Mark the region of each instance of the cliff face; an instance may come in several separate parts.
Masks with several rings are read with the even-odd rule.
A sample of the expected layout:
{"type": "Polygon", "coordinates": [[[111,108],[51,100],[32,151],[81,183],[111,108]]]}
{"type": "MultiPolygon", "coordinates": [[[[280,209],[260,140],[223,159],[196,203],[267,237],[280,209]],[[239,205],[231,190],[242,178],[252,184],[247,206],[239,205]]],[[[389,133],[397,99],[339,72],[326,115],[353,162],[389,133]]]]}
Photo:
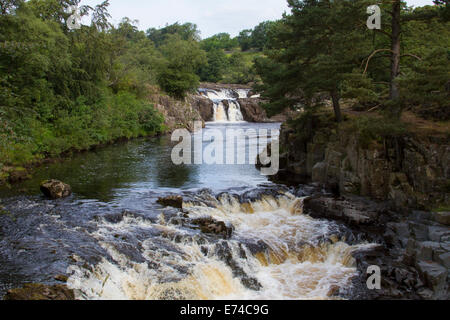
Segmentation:
{"type": "Polygon", "coordinates": [[[241,107],[241,111],[244,117],[244,120],[248,122],[267,122],[268,118],[266,113],[264,109],[260,106],[261,100],[262,99],[256,98],[246,98],[242,99],[237,100],[241,107]]]}
{"type": "Polygon", "coordinates": [[[339,126],[328,120],[315,118],[311,120],[283,125],[280,138],[281,156],[280,162],[281,170],[274,179],[278,182],[304,183],[311,182],[318,186],[327,185],[333,194],[322,193],[305,199],[305,213],[314,217],[339,221],[345,224],[369,242],[379,244],[378,249],[362,256],[355,256],[361,277],[354,282],[364,291],[367,278],[367,268],[372,265],[380,266],[382,275],[382,290],[370,291],[371,299],[449,299],[450,267],[450,215],[448,211],[450,190],[450,144],[446,135],[418,135],[408,131],[365,144],[358,133],[347,128],[345,123],[339,126]]]}
{"type": "Polygon", "coordinates": [[[286,125],[282,129],[280,140],[283,152],[281,159],[282,170],[278,176],[277,180],[292,180],[298,182],[310,181],[328,185],[338,193],[345,195],[353,194],[363,196],[382,201],[391,200],[400,208],[410,207],[423,209],[428,208],[435,208],[449,203],[450,185],[450,143],[445,137],[420,137],[406,133],[400,136],[389,138],[373,143],[368,146],[362,145],[356,133],[340,128],[323,128],[318,130],[310,137],[305,138],[297,133],[309,128],[301,128],[293,129],[286,125]]]}
{"type": "Polygon", "coordinates": [[[197,107],[197,101],[191,96],[186,97],[184,100],[178,100],[165,95],[155,94],[148,99],[154,104],[156,109],[164,116],[166,128],[168,132],[172,132],[177,129],[182,128],[188,129],[189,131],[193,131],[194,121],[203,121],[202,114],[198,111],[201,109],[197,107]]]}

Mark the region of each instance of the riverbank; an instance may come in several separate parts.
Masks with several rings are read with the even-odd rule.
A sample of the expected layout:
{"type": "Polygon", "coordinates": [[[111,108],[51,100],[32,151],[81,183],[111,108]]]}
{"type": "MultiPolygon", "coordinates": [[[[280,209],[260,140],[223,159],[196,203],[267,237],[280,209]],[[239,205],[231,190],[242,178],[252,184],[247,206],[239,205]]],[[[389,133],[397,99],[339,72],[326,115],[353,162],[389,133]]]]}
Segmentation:
{"type": "Polygon", "coordinates": [[[316,196],[305,202],[306,211],[313,217],[342,222],[362,238],[380,245],[380,249],[367,255],[356,256],[361,277],[355,279],[360,287],[364,286],[367,268],[371,265],[380,266],[382,274],[382,291],[369,291],[371,299],[449,299],[450,259],[450,190],[450,152],[448,124],[421,119],[407,111],[399,121],[385,118],[375,113],[360,112],[344,109],[345,121],[338,126],[330,110],[325,109],[313,114],[304,114],[298,118],[283,125],[280,136],[281,160],[281,171],[271,180],[296,186],[300,183],[312,183],[318,187],[325,187],[333,196],[316,196]]]}

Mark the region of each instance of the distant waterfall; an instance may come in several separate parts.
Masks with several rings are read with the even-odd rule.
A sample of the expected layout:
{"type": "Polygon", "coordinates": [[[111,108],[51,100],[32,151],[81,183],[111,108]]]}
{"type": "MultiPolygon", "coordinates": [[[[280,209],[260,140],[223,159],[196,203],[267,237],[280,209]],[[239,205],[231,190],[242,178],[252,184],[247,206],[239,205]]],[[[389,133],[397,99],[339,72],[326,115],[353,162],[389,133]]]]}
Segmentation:
{"type": "Polygon", "coordinates": [[[249,89],[222,89],[218,90],[206,89],[199,89],[199,93],[204,96],[210,99],[214,104],[214,122],[241,122],[245,120],[241,111],[241,107],[237,99],[242,98],[247,98],[250,91],[249,89]]]}

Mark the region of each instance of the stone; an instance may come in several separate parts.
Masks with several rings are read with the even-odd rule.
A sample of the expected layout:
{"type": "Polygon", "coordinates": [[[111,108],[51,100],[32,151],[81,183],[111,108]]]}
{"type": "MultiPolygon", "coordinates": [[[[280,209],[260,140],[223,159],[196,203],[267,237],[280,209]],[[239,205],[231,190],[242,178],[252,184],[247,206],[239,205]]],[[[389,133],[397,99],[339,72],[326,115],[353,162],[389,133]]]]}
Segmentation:
{"type": "Polygon", "coordinates": [[[45,181],[41,183],[40,188],[41,192],[47,197],[51,199],[59,199],[67,197],[71,195],[72,193],[71,187],[69,185],[62,182],[61,181],[52,179],[52,180],[45,181]]]}
{"type": "Polygon", "coordinates": [[[421,242],[417,243],[417,254],[416,256],[418,260],[425,261],[432,261],[436,251],[437,252],[443,253],[440,244],[436,242],[427,241],[425,242],[421,242]]]}
{"type": "Polygon", "coordinates": [[[427,241],[428,239],[428,232],[429,234],[428,226],[426,225],[414,222],[410,222],[409,225],[410,229],[412,232],[415,239],[419,241],[427,241]]]}
{"type": "Polygon", "coordinates": [[[315,182],[326,183],[327,177],[327,166],[325,162],[319,162],[313,167],[312,172],[312,180],[315,182]]]}
{"type": "Polygon", "coordinates": [[[172,207],[180,209],[184,208],[183,207],[183,198],[180,196],[170,196],[166,197],[158,198],[157,203],[166,207],[172,207]]]}
{"type": "Polygon", "coordinates": [[[437,263],[430,262],[426,261],[418,262],[418,268],[420,272],[425,280],[428,287],[434,291],[434,298],[438,299],[442,297],[446,294],[447,286],[447,278],[448,272],[446,268],[437,263]]]}
{"type": "Polygon", "coordinates": [[[436,213],[433,213],[434,219],[437,222],[444,225],[449,226],[450,226],[450,212],[440,212],[436,213]]]}
{"type": "Polygon", "coordinates": [[[193,224],[199,226],[201,231],[204,233],[208,234],[212,234],[221,236],[226,239],[227,239],[231,238],[233,230],[233,227],[228,226],[222,221],[218,221],[210,217],[206,218],[202,218],[196,219],[192,221],[193,224]]]}
{"type": "Polygon", "coordinates": [[[193,104],[200,114],[202,118],[205,122],[212,121],[214,120],[214,104],[212,100],[204,98],[197,98],[199,99],[195,99],[193,104]]]}
{"type": "Polygon", "coordinates": [[[450,252],[449,252],[439,255],[437,259],[439,263],[443,265],[445,268],[450,269],[450,252]]]}
{"type": "Polygon", "coordinates": [[[242,114],[244,118],[245,121],[250,122],[267,122],[268,118],[265,110],[261,107],[260,102],[261,104],[261,99],[257,98],[242,98],[237,100],[240,105],[242,114]]]}
{"type": "Polygon", "coordinates": [[[429,228],[429,239],[432,241],[437,242],[441,242],[445,236],[450,236],[450,229],[441,227],[436,227],[432,226],[430,227],[429,228]]]}
{"type": "Polygon", "coordinates": [[[17,300],[33,301],[52,300],[75,300],[74,291],[70,289],[64,285],[57,285],[51,286],[40,284],[26,284],[23,288],[13,289],[9,290],[5,296],[4,300],[16,301],[17,300]]]}

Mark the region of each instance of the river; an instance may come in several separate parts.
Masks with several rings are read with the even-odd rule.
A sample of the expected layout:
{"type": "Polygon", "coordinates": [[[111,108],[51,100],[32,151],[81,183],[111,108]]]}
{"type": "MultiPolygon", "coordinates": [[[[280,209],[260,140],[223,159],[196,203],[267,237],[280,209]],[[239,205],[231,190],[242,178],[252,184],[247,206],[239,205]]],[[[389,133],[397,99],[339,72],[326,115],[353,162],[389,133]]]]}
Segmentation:
{"type": "MultiPolygon", "coordinates": [[[[55,275],[69,275],[67,285],[75,290],[77,299],[336,299],[331,292],[351,292],[351,278],[358,274],[352,252],[365,249],[365,244],[350,246],[341,241],[343,227],[332,222],[314,219],[302,213],[303,189],[274,185],[252,165],[173,165],[170,154],[174,145],[169,136],[125,142],[76,155],[70,159],[38,168],[31,180],[0,190],[0,203],[3,208],[0,215],[0,297],[9,289],[28,283],[56,284],[55,275]],[[70,184],[74,192],[70,198],[53,201],[45,199],[39,192],[39,182],[50,178],[58,179],[70,184]],[[193,221],[206,217],[225,222],[233,231],[231,238],[204,233],[193,221]],[[157,203],[158,197],[181,195],[184,199],[183,210],[165,208],[157,203]]],[[[203,133],[233,129],[264,129],[277,130],[281,124],[253,124],[242,122],[208,123],[203,133]]],[[[237,152],[248,152],[250,145],[257,143],[257,135],[237,140],[237,152]]],[[[197,133],[192,139],[203,139],[202,133],[197,133]]]]}

